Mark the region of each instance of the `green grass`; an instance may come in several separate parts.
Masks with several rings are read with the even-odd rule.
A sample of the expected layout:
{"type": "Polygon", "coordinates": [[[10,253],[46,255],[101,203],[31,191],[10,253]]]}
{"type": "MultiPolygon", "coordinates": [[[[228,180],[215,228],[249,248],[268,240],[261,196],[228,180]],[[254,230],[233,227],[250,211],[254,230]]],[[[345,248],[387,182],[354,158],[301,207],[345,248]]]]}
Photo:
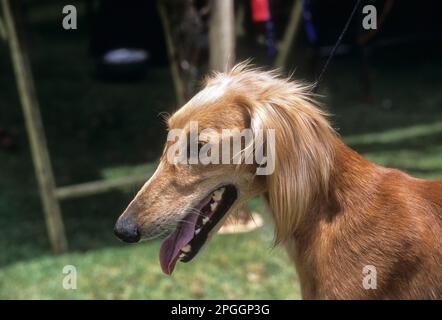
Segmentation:
{"type": "Polygon", "coordinates": [[[218,236],[210,243],[210,250],[206,250],[195,262],[187,264],[178,263],[172,277],[168,277],[162,274],[158,262],[159,242],[127,246],[110,247],[84,252],[76,252],[57,257],[47,254],[31,260],[18,262],[1,269],[0,278],[0,298],[43,299],[59,298],[64,299],[196,299],[206,298],[229,299],[252,298],[283,299],[299,297],[299,289],[295,286],[296,278],[293,269],[287,267],[287,260],[280,249],[271,249],[272,237],[271,228],[267,225],[265,229],[247,234],[228,236],[218,236]],[[63,270],[64,265],[74,265],[78,271],[77,290],[66,290],[62,288],[63,270]]]}
{"type": "MultiPolygon", "coordinates": [[[[162,275],[158,260],[159,241],[127,246],[116,240],[112,231],[115,220],[135,193],[136,189],[63,202],[62,209],[71,251],[61,256],[52,255],[48,241],[12,72],[5,46],[0,46],[0,126],[5,127],[13,134],[19,146],[15,152],[0,151],[0,298],[48,299],[59,298],[89,299],[126,298],[145,299],[162,298],[189,299],[193,298],[294,299],[300,298],[297,280],[293,267],[281,248],[272,248],[273,237],[271,221],[259,200],[252,201],[252,208],[263,213],[267,223],[262,229],[243,235],[216,236],[205,251],[192,263],[178,264],[172,278],[162,275]],[[78,290],[63,290],[62,285],[62,270],[64,265],[75,265],[78,272],[78,290]]],[[[46,10],[43,4],[38,10],[30,12],[32,60],[42,112],[58,184],[63,185],[105,178],[110,179],[126,174],[151,172],[153,166],[143,164],[156,161],[165,138],[163,125],[157,113],[171,110],[174,103],[168,67],[153,68],[146,81],[135,83],[104,83],[95,80],[90,60],[87,55],[88,37],[85,29],[67,33],[57,27],[59,10],[46,10]]],[[[421,61],[408,51],[406,56],[377,55],[373,59],[375,104],[361,104],[360,87],[355,79],[358,65],[354,58],[342,58],[335,60],[322,89],[334,124],[348,144],[371,160],[382,165],[399,168],[415,176],[431,179],[442,179],[442,64],[438,55],[428,55],[426,61],[421,61]]]]}

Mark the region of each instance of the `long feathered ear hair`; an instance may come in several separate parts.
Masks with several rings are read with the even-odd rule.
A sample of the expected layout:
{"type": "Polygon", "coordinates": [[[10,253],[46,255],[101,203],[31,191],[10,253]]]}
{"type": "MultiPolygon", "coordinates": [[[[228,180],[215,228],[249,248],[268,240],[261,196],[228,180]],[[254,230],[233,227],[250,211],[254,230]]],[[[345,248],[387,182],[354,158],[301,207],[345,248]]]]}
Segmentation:
{"type": "Polygon", "coordinates": [[[319,109],[309,93],[311,87],[278,77],[274,72],[267,72],[252,70],[243,65],[239,65],[232,70],[230,75],[238,85],[237,87],[246,90],[247,102],[243,102],[249,111],[251,120],[251,127],[254,131],[261,130],[274,129],[275,139],[274,172],[266,177],[269,203],[274,215],[276,231],[276,243],[282,242],[294,234],[315,201],[320,201],[322,195],[327,198],[330,173],[332,166],[334,154],[334,147],[337,135],[328,122],[326,113],[319,109]]]}
{"type": "Polygon", "coordinates": [[[300,101],[295,97],[286,96],[282,98],[271,99],[274,101],[255,106],[252,117],[252,128],[275,129],[275,153],[274,158],[275,168],[273,174],[267,176],[268,200],[274,215],[276,227],[276,242],[282,242],[294,233],[302,221],[305,215],[309,213],[315,200],[319,200],[321,195],[326,197],[328,193],[328,187],[333,155],[333,149],[330,143],[334,137],[327,122],[318,110],[305,105],[305,101],[300,101]]]}

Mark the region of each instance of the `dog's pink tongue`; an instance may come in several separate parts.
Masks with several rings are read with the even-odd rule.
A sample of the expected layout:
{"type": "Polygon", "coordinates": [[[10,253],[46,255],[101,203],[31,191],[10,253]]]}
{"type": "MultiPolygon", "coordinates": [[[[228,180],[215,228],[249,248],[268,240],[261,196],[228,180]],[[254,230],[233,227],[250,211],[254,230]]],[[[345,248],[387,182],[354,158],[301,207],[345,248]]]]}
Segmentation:
{"type": "Polygon", "coordinates": [[[164,240],[161,246],[160,251],[160,262],[162,270],[165,274],[170,275],[173,271],[180,254],[180,249],[190,242],[194,236],[195,228],[196,223],[198,218],[198,214],[192,214],[187,217],[184,220],[171,235],[164,240]]]}

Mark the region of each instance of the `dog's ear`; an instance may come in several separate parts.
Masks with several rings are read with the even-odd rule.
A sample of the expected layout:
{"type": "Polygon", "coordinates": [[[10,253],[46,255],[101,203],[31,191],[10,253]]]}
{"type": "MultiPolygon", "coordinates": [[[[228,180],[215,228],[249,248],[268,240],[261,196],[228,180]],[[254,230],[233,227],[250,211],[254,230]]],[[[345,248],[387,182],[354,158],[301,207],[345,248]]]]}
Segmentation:
{"type": "Polygon", "coordinates": [[[284,95],[275,94],[270,96],[263,102],[250,106],[251,118],[251,127],[254,131],[261,130],[273,129],[275,139],[274,172],[266,177],[269,203],[274,215],[276,228],[276,243],[282,242],[293,234],[302,221],[303,217],[311,208],[313,201],[319,200],[318,196],[323,194],[327,197],[329,180],[333,157],[333,144],[336,139],[336,133],[330,126],[323,112],[312,103],[308,98],[294,91],[292,94],[284,95]]]}

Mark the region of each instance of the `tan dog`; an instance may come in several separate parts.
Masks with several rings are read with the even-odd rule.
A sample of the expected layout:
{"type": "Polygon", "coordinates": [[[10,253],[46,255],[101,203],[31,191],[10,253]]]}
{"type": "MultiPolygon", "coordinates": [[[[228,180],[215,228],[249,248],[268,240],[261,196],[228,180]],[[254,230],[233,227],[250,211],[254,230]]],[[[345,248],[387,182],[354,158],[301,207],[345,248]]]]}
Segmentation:
{"type": "MultiPolygon", "coordinates": [[[[182,129],[188,132],[191,121],[198,121],[199,130],[213,127],[212,135],[220,135],[221,129],[275,129],[275,170],[270,175],[256,175],[257,163],[244,165],[208,164],[172,164],[166,155],[174,143],[168,142],[156,172],[142,188],[116,223],[115,233],[123,240],[132,242],[161,235],[168,235],[161,248],[160,261],[164,272],[170,274],[178,260],[186,262],[192,259],[222,224],[225,218],[251,197],[262,194],[271,210],[275,223],[276,241],[285,246],[298,271],[303,297],[308,299],[423,298],[442,299],[442,181],[425,181],[413,178],[398,170],[384,168],[371,163],[342,143],[322,112],[307,93],[309,88],[279,77],[273,73],[249,69],[240,64],[227,74],[217,74],[206,81],[205,88],[174,114],[168,121],[169,130],[182,129]],[[365,289],[363,268],[368,265],[375,266],[377,275],[375,289],[365,289]]],[[[199,140],[201,148],[208,142],[199,140]]]]}

